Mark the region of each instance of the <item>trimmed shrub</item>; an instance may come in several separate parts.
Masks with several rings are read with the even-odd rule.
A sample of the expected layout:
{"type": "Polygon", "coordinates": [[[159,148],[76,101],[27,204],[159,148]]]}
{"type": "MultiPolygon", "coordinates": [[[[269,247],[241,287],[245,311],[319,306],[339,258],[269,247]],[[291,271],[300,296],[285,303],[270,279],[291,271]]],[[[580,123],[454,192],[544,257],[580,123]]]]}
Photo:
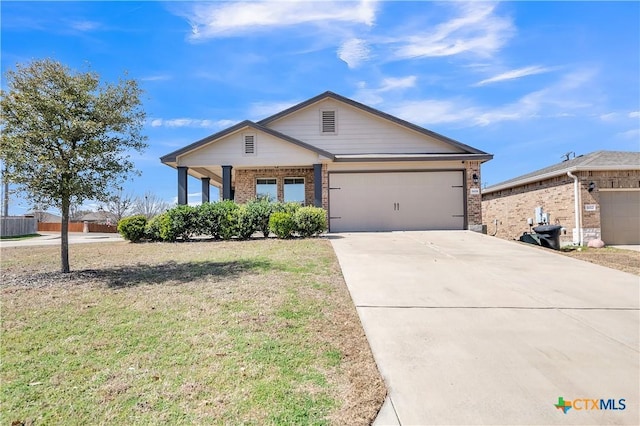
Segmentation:
{"type": "Polygon", "coordinates": [[[238,238],[243,239],[248,239],[256,232],[257,228],[256,218],[252,214],[252,213],[246,205],[240,205],[238,209],[235,212],[237,222],[236,225],[236,233],[238,238]]]}
{"type": "Polygon", "coordinates": [[[294,202],[288,202],[284,203],[280,202],[276,202],[274,203],[273,204],[273,212],[284,212],[288,213],[293,214],[299,209],[302,207],[300,203],[294,202]]]}
{"type": "Polygon", "coordinates": [[[200,231],[202,234],[209,235],[217,239],[229,239],[237,235],[238,219],[238,211],[240,207],[235,202],[228,200],[212,203],[206,203],[200,206],[198,217],[200,231]]]}
{"type": "Polygon", "coordinates": [[[145,229],[145,238],[151,241],[163,241],[161,234],[162,223],[167,217],[166,213],[152,217],[147,223],[145,229]]]}
{"type": "Polygon", "coordinates": [[[269,221],[269,225],[270,231],[274,233],[277,237],[283,239],[290,238],[293,234],[295,227],[295,223],[293,219],[293,214],[286,212],[274,212],[270,217],[269,221]]]}
{"type": "Polygon", "coordinates": [[[137,215],[125,218],[124,218],[118,223],[117,230],[125,239],[135,243],[141,241],[145,236],[145,229],[147,221],[146,217],[143,215],[137,215]]]}
{"type": "Polygon", "coordinates": [[[269,219],[274,210],[274,203],[269,202],[266,198],[249,201],[249,202],[245,204],[247,210],[246,214],[250,216],[256,230],[261,232],[265,238],[269,236],[270,231],[269,228],[269,219]]]}
{"type": "Polygon", "coordinates": [[[166,241],[175,241],[178,237],[186,241],[192,236],[199,233],[198,208],[186,205],[180,205],[168,210],[165,214],[167,219],[161,219],[160,233],[163,240],[166,241]]]}
{"type": "Polygon", "coordinates": [[[324,209],[316,207],[308,206],[297,209],[293,215],[293,219],[295,226],[295,231],[301,236],[305,238],[318,235],[327,230],[327,226],[326,213],[324,209]]]}

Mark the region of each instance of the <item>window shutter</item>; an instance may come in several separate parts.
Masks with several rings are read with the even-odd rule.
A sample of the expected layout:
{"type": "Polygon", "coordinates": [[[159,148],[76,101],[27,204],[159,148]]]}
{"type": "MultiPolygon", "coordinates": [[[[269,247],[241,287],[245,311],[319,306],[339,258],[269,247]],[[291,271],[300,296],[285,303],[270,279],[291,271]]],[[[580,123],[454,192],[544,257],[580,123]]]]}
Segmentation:
{"type": "Polygon", "coordinates": [[[244,153],[247,154],[255,154],[255,136],[253,135],[245,135],[244,138],[244,153]]]}
{"type": "Polygon", "coordinates": [[[327,111],[321,111],[322,125],[322,133],[336,133],[336,111],[329,110],[327,111]]]}

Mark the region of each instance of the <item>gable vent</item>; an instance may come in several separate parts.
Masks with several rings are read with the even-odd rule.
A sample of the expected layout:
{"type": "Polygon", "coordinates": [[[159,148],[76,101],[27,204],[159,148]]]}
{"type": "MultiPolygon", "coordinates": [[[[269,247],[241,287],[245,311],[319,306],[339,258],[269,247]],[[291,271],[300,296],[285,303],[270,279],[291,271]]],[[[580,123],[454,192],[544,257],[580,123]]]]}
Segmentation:
{"type": "Polygon", "coordinates": [[[322,133],[336,133],[336,111],[332,110],[327,110],[325,111],[321,111],[322,129],[322,133]]]}
{"type": "Polygon", "coordinates": [[[255,154],[255,135],[244,135],[244,153],[249,155],[251,154],[255,154]]]}

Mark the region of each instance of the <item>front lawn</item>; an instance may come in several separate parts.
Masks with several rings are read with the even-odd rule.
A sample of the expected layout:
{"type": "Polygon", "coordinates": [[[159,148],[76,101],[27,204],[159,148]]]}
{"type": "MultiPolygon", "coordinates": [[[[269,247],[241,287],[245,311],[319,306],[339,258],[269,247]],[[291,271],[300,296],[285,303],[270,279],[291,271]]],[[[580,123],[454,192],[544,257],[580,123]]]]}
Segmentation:
{"type": "Polygon", "coordinates": [[[59,274],[59,246],[2,249],[2,321],[0,381],[1,425],[16,421],[48,424],[370,424],[386,394],[329,242],[323,239],[297,240],[270,240],[137,244],[125,243],[82,244],[70,246],[72,274],[59,274]]]}

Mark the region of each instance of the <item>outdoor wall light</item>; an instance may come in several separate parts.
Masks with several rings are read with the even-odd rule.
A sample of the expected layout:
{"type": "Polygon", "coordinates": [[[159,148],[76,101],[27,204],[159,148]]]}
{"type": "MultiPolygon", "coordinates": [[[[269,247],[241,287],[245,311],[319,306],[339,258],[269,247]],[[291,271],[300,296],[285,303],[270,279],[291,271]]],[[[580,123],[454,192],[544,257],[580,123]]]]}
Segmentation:
{"type": "Polygon", "coordinates": [[[473,182],[474,184],[478,184],[479,180],[479,178],[478,174],[474,173],[472,176],[473,182]]]}
{"type": "Polygon", "coordinates": [[[593,181],[591,181],[588,186],[588,192],[592,192],[595,189],[596,185],[593,181]]]}

